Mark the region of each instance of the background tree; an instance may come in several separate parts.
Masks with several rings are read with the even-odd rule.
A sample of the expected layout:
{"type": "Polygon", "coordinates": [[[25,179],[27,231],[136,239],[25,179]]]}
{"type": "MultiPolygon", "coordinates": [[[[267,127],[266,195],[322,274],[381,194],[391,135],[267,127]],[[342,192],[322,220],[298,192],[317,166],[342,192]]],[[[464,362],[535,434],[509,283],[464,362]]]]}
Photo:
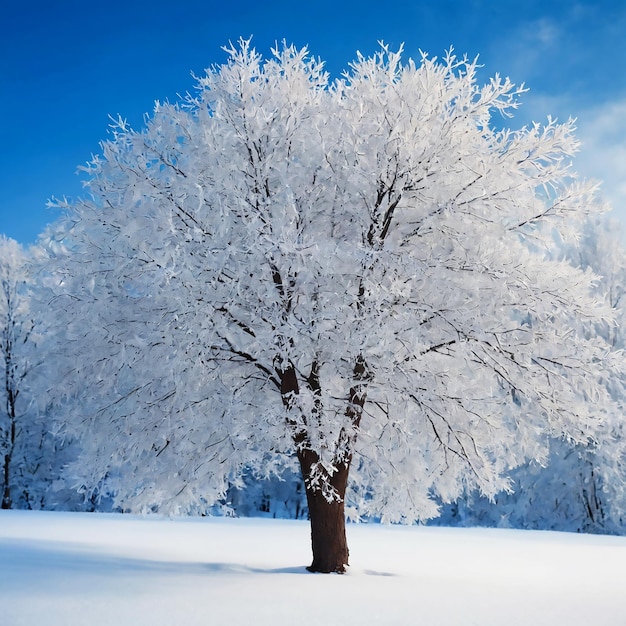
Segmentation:
{"type": "MultiPolygon", "coordinates": [[[[546,462],[540,463],[531,460],[511,472],[515,492],[497,494],[492,502],[475,492],[444,508],[438,524],[499,526],[581,532],[624,533],[623,521],[626,513],[624,450],[624,427],[623,410],[625,394],[623,376],[615,376],[607,380],[607,390],[616,403],[616,410],[609,415],[605,423],[609,436],[603,437],[600,442],[576,443],[560,438],[550,440],[550,453],[546,462]]],[[[616,324],[600,323],[591,332],[601,336],[612,346],[621,350],[624,348],[623,322],[625,313],[624,291],[626,282],[626,260],[619,226],[611,220],[596,218],[585,224],[580,245],[555,248],[554,254],[564,254],[576,267],[591,268],[599,278],[594,290],[614,309],[616,324]]]]}
{"type": "Polygon", "coordinates": [[[37,281],[30,271],[36,247],[25,250],[14,240],[0,236],[0,364],[2,375],[0,395],[2,409],[0,413],[1,507],[6,509],[13,508],[84,508],[74,486],[67,485],[61,476],[63,466],[76,456],[70,440],[57,438],[52,431],[52,410],[47,392],[48,381],[44,376],[41,365],[44,358],[42,343],[43,321],[47,316],[47,310],[38,308],[37,281]]]}
{"type": "Polygon", "coordinates": [[[32,493],[34,468],[30,464],[37,465],[39,456],[36,452],[43,436],[40,428],[34,428],[37,413],[33,406],[30,384],[34,364],[32,358],[33,331],[34,325],[27,288],[30,282],[26,267],[27,254],[16,241],[0,235],[0,362],[3,380],[0,395],[2,399],[2,413],[0,419],[0,447],[2,462],[2,497],[1,508],[6,509],[28,506],[32,493]]]}
{"type": "Polygon", "coordinates": [[[482,87],[476,83],[476,63],[449,54],[440,62],[423,56],[419,66],[384,47],[373,58],[358,57],[343,79],[330,83],[321,62],[292,47],[279,48],[265,61],[243,40],[223,66],[212,68],[198,83],[198,94],[177,105],[158,103],[144,130],[134,131],[120,120],[99,156],[87,168],[89,198],[64,207],[67,215],[50,235],[51,316],[58,321],[51,387],[66,404],[69,431],[81,435],[85,458],[75,469],[87,485],[105,481],[125,510],[206,511],[244,471],[267,478],[298,462],[305,484],[312,531],[313,571],[342,571],[349,560],[343,516],[374,515],[390,521],[422,520],[438,515],[437,497],[447,503],[473,487],[489,497],[510,485],[505,472],[527,458],[546,459],[549,436],[563,434],[576,443],[602,436],[603,414],[610,401],[603,382],[614,363],[608,344],[583,330],[612,315],[591,293],[593,276],[547,255],[555,229],[568,238],[588,211],[596,210],[592,187],[571,182],[568,159],[577,148],[571,123],[536,125],[516,131],[494,129],[490,115],[513,110],[520,90],[497,76],[482,87]]]}
{"type": "MultiPolygon", "coordinates": [[[[624,429],[624,407],[626,399],[625,379],[622,375],[610,378],[607,382],[607,390],[616,403],[616,408],[605,425],[610,434],[603,445],[592,445],[577,451],[581,464],[578,482],[581,486],[581,498],[586,514],[583,528],[598,531],[623,532],[623,522],[626,517],[626,490],[625,486],[626,470],[624,449],[626,445],[624,429]]],[[[573,263],[582,268],[590,269],[600,277],[595,286],[596,293],[608,303],[614,311],[615,324],[600,324],[595,327],[595,333],[603,337],[612,348],[623,351],[626,344],[624,325],[626,318],[626,254],[623,244],[623,234],[615,220],[596,218],[586,223],[580,245],[568,248],[567,253],[573,263]]]]}

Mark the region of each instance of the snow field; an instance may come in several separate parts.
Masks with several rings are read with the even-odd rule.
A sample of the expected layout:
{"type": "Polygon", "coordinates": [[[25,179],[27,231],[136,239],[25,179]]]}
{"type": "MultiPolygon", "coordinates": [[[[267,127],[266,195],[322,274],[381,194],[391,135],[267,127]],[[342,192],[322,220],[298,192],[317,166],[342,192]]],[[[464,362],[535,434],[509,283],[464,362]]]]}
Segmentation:
{"type": "Polygon", "coordinates": [[[389,625],[422,624],[429,626],[591,625],[622,626],[626,623],[626,537],[595,536],[545,532],[366,525],[348,525],[352,564],[346,576],[310,574],[303,568],[310,560],[309,531],[307,522],[263,519],[186,518],[174,519],[115,515],[12,511],[0,511],[0,602],[3,626],[100,626],[293,625],[389,625]]]}

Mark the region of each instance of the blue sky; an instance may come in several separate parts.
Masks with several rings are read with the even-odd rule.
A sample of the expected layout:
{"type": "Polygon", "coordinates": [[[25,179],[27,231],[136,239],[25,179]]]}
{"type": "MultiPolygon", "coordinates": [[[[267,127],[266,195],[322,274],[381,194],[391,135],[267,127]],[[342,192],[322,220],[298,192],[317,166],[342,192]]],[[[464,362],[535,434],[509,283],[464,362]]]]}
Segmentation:
{"type": "Polygon", "coordinates": [[[151,111],[155,100],[175,100],[178,94],[193,90],[193,76],[226,58],[220,47],[231,40],[252,35],[255,46],[265,54],[276,40],[306,46],[325,61],[331,74],[338,75],[355,56],[356,49],[366,54],[375,51],[379,39],[395,47],[404,42],[407,55],[418,58],[420,49],[439,56],[452,45],[459,54],[480,55],[484,79],[497,72],[531,88],[511,125],[517,128],[531,120],[544,121],[548,113],[563,119],[576,116],[584,148],[575,166],[585,176],[604,180],[603,191],[615,209],[615,216],[626,223],[626,2],[619,0],[573,1],[551,0],[498,0],[362,1],[271,2],[178,0],[142,2],[109,0],[105,2],[4,0],[0,11],[0,231],[24,244],[34,242],[40,232],[56,216],[45,204],[51,196],[75,198],[83,192],[77,169],[99,151],[99,141],[106,139],[110,116],[120,115],[139,128],[145,113],[151,111]]]}

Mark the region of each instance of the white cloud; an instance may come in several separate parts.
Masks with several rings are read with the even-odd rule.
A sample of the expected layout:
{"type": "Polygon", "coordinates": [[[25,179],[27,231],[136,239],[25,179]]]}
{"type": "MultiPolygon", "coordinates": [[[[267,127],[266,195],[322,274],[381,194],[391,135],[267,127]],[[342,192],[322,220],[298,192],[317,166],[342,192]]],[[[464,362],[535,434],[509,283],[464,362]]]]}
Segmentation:
{"type": "Polygon", "coordinates": [[[545,47],[549,47],[558,43],[560,36],[560,29],[556,22],[548,18],[545,17],[530,23],[527,27],[527,39],[529,44],[538,43],[545,47]]]}
{"type": "Polygon", "coordinates": [[[576,160],[577,169],[584,176],[603,181],[602,190],[605,197],[611,204],[617,217],[626,224],[626,97],[619,100],[606,102],[581,112],[578,116],[578,136],[582,143],[581,151],[576,160]]]}
{"type": "Polygon", "coordinates": [[[490,55],[498,61],[498,66],[493,68],[499,71],[503,70],[517,83],[523,82],[537,84],[545,71],[547,59],[552,59],[556,51],[560,50],[561,41],[563,37],[563,30],[556,21],[547,17],[542,17],[538,19],[526,20],[517,24],[510,32],[495,38],[490,55]]]}

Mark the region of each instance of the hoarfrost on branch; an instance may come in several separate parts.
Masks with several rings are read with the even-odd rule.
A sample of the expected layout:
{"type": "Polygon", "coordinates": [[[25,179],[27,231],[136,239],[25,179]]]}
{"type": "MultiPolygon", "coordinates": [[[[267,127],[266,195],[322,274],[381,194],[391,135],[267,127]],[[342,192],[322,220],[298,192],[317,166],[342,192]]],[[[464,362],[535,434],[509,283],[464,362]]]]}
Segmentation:
{"type": "Polygon", "coordinates": [[[359,55],[342,79],[331,82],[320,60],[285,44],[265,60],[245,41],[227,49],[228,61],[199,78],[197,94],[178,104],[158,104],[143,130],[135,131],[120,120],[99,156],[87,168],[89,197],[65,208],[67,215],[50,239],[51,313],[61,320],[51,381],[70,416],[69,430],[84,434],[84,484],[107,483],[124,509],[207,510],[245,470],[270,476],[293,464],[296,453],[308,459],[307,488],[331,500],[344,497],[332,483],[341,468],[351,467],[346,499],[350,516],[375,515],[391,521],[413,521],[437,515],[435,496],[447,503],[471,487],[488,496],[510,486],[505,473],[528,458],[546,460],[549,437],[562,435],[581,444],[603,436],[603,415],[611,404],[604,383],[617,360],[606,342],[585,330],[612,317],[609,308],[592,295],[594,276],[552,256],[554,236],[575,240],[580,222],[599,209],[594,187],[575,180],[568,164],[577,147],[572,122],[539,124],[517,130],[497,129],[517,106],[521,90],[497,75],[485,85],[476,84],[476,62],[449,53],[440,61],[424,56],[418,64],[383,46],[371,59],[359,55]]]}

